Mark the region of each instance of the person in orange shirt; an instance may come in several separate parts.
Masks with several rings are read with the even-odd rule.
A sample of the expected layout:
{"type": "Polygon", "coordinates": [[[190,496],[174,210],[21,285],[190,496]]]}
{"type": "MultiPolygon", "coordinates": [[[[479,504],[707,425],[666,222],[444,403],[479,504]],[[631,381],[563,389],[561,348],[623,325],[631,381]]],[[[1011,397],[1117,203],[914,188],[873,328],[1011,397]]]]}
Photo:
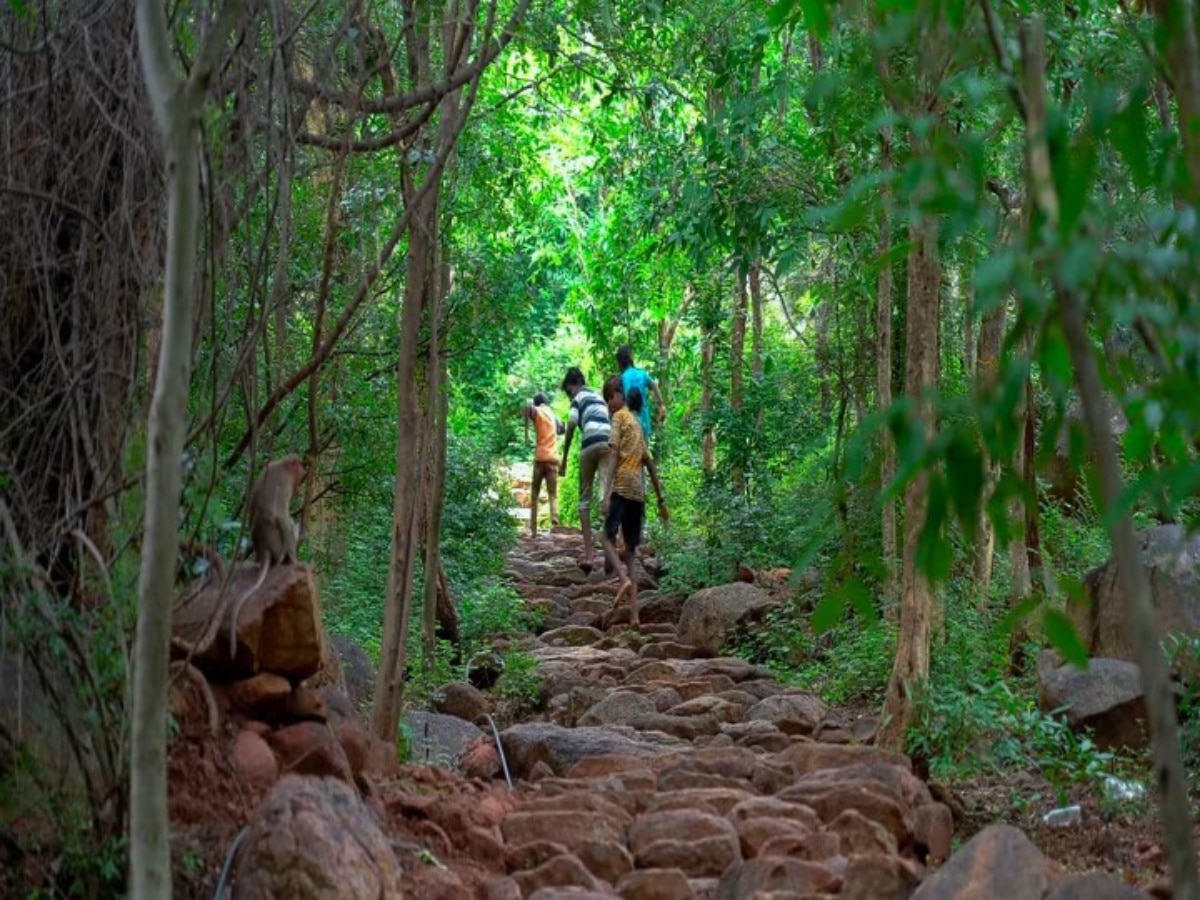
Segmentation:
{"type": "Polygon", "coordinates": [[[528,426],[531,421],[534,425],[536,442],[533,466],[530,529],[532,537],[537,537],[539,496],[543,480],[547,489],[552,527],[558,527],[557,486],[559,461],[557,453],[557,436],[563,433],[565,427],[549,407],[547,394],[540,392],[533,397],[533,403],[527,406],[525,412],[525,435],[528,442],[528,426]]]}
{"type": "Polygon", "coordinates": [[[634,569],[637,547],[641,540],[645,511],[645,497],[642,474],[643,467],[649,476],[658,501],[659,518],[664,525],[668,524],[669,516],[662,488],[654,462],[647,449],[645,435],[637,416],[642,411],[644,399],[639,388],[632,388],[627,399],[623,396],[620,376],[614,376],[605,384],[604,394],[611,416],[609,493],[603,505],[605,516],[604,547],[606,556],[618,573],[620,584],[612,609],[615,614],[624,597],[628,595],[630,606],[630,625],[636,629],[640,626],[637,602],[637,581],[634,569]],[[623,559],[618,558],[615,543],[619,530],[624,544],[623,559]]]}

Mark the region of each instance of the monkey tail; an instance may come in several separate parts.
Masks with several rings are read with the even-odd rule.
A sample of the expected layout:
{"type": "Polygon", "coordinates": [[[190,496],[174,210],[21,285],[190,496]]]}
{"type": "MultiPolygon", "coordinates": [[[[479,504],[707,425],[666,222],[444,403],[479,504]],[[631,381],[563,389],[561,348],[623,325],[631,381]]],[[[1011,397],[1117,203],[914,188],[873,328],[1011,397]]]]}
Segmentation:
{"type": "Polygon", "coordinates": [[[231,660],[236,657],[237,637],[237,624],[240,613],[246,601],[262,586],[270,566],[270,558],[264,560],[258,577],[254,585],[244,594],[233,603],[230,619],[230,656],[231,660]]]}

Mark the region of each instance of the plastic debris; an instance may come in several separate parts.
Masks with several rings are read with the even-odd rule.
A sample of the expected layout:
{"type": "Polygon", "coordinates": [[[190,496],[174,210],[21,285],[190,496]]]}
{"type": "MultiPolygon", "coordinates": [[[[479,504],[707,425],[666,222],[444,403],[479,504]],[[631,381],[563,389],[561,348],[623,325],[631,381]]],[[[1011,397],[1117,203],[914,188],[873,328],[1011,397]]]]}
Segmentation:
{"type": "Polygon", "coordinates": [[[1063,828],[1070,827],[1080,824],[1082,820],[1082,808],[1077,804],[1052,810],[1043,816],[1043,823],[1050,827],[1063,828]]]}

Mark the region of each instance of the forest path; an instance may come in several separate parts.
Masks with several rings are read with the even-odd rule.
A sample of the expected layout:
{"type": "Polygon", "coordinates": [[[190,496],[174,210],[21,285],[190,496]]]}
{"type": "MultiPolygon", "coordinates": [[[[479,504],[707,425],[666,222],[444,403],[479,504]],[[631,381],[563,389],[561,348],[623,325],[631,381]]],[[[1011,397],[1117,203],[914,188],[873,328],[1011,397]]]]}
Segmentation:
{"type": "Polygon", "coordinates": [[[756,589],[740,583],[690,598],[659,593],[654,584],[658,563],[648,555],[638,573],[642,589],[640,630],[629,629],[625,610],[608,621],[616,584],[601,571],[585,574],[576,563],[583,547],[577,530],[557,529],[536,538],[523,537],[506,562],[508,575],[527,603],[544,614],[540,634],[519,644],[536,661],[544,712],[507,728],[501,736],[506,764],[516,784],[511,794],[490,794],[467,814],[471,839],[451,840],[476,868],[470,875],[479,895],[491,898],[609,896],[657,898],[784,896],[907,897],[925,875],[925,862],[949,855],[953,826],[951,812],[913,772],[908,758],[854,741],[855,725],[828,711],[817,697],[777,683],[767,671],[736,658],[712,656],[679,639],[681,618],[700,631],[734,605],[755,600],[756,589]]]}

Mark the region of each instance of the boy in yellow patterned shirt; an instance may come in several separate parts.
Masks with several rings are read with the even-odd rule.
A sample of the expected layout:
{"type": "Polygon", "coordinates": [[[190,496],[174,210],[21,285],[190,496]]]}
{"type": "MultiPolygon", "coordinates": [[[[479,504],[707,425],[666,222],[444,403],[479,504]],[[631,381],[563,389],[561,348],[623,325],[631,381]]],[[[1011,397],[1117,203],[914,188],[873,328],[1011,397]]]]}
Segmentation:
{"type": "Polygon", "coordinates": [[[623,397],[620,376],[615,376],[606,382],[603,393],[611,415],[609,495],[605,498],[604,507],[605,516],[604,547],[606,556],[620,577],[620,586],[613,605],[613,614],[619,608],[622,598],[628,594],[630,605],[630,625],[635,628],[639,627],[636,578],[634,572],[637,547],[641,540],[645,504],[642,468],[649,474],[658,502],[659,517],[666,525],[670,520],[656,468],[647,448],[642,427],[637,417],[644,401],[640,389],[632,389],[628,398],[623,397]],[[619,559],[614,546],[619,529],[624,543],[624,560],[619,559]]]}

